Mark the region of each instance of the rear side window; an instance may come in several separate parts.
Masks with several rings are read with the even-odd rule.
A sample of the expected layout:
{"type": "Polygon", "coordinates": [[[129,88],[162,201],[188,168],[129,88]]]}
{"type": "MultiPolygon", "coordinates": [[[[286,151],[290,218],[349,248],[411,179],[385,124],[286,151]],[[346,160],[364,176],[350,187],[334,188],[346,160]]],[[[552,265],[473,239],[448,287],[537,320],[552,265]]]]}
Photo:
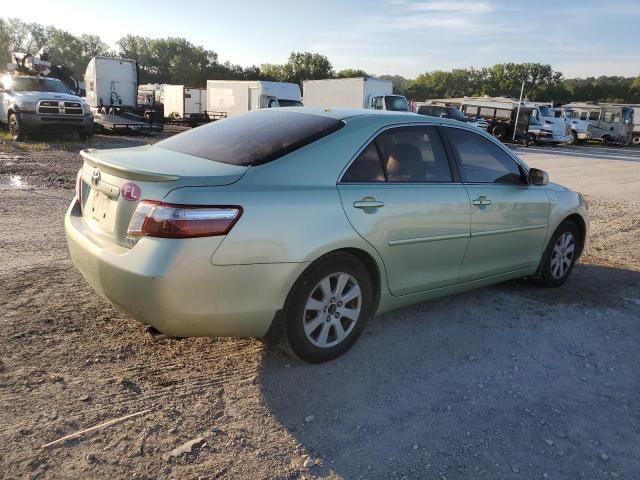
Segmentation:
{"type": "Polygon", "coordinates": [[[343,121],[323,116],[303,113],[275,111],[257,111],[218,121],[193,129],[157,143],[155,146],[192,155],[214,161],[241,166],[254,166],[270,162],[336,131],[344,126],[343,121]]]}
{"type": "Polygon", "coordinates": [[[342,178],[342,182],[452,182],[452,176],[447,157],[437,131],[434,127],[424,127],[404,127],[388,130],[380,134],[355,160],[342,178]]]}
{"type": "Polygon", "coordinates": [[[522,174],[516,162],[496,144],[476,133],[456,128],[447,128],[447,133],[453,147],[457,154],[461,164],[464,180],[470,183],[497,183],[518,184],[522,183],[522,174]]]}

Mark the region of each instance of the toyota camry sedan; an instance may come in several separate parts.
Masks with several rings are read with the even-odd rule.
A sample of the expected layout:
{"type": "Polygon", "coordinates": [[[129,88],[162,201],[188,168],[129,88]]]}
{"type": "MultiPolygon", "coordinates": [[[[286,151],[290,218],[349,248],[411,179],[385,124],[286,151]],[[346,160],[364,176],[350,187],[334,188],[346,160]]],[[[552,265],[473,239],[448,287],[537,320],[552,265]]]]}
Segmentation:
{"type": "Polygon", "coordinates": [[[548,181],[546,172],[529,167],[510,150],[482,131],[455,121],[397,112],[289,108],[256,111],[196,128],[147,147],[81,151],[84,163],[77,177],[76,195],[66,215],[65,226],[70,254],[76,266],[96,292],[128,315],[168,336],[225,336],[278,338],[300,359],[318,363],[335,358],[353,345],[370,317],[402,306],[519,277],[529,277],[544,286],[555,287],[564,283],[582,252],[588,230],[587,208],[583,196],[548,181]]]}

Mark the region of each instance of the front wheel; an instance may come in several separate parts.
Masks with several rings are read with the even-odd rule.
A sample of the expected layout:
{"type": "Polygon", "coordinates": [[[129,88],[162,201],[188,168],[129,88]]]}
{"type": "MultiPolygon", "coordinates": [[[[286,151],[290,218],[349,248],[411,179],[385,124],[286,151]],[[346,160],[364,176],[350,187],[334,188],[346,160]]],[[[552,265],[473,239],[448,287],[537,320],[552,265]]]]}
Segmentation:
{"type": "Polygon", "coordinates": [[[22,122],[18,115],[12,113],[9,118],[8,123],[8,127],[9,133],[14,141],[22,141],[26,138],[23,127],[22,122]]]}
{"type": "Polygon", "coordinates": [[[373,290],[369,273],[357,258],[349,254],[340,252],[326,256],[308,269],[295,284],[287,299],[284,310],[283,340],[288,348],[299,358],[310,363],[319,363],[331,360],[346,352],[358,338],[364,325],[373,312],[373,290]]]}
{"type": "Polygon", "coordinates": [[[557,287],[563,284],[569,276],[575,264],[582,241],[579,230],[574,222],[570,221],[565,221],[557,229],[548,245],[541,262],[538,281],[542,286],[549,287],[557,287]]]}
{"type": "Polygon", "coordinates": [[[632,139],[632,143],[637,146],[640,145],[640,135],[634,135],[632,139]]]}

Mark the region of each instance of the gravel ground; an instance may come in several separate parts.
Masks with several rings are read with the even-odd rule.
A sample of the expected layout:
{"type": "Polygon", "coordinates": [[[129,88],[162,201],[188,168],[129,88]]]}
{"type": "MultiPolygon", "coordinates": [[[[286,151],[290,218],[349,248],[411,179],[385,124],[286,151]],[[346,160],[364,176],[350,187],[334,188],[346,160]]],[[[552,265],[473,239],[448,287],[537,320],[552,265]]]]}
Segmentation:
{"type": "MultiPolygon", "coordinates": [[[[68,260],[62,222],[80,162],[76,152],[85,145],[73,142],[16,144],[0,140],[0,478],[135,478],[139,479],[296,478],[559,479],[640,478],[640,149],[536,148],[517,149],[530,164],[549,170],[552,180],[582,190],[589,202],[593,228],[586,252],[567,284],[556,290],[539,289],[525,281],[515,281],[405,308],[374,319],[350,353],[326,365],[306,365],[266,348],[257,340],[217,339],[154,340],[143,328],[96,297],[68,260]],[[145,410],[144,414],[44,449],[43,444],[106,421],[145,410]]],[[[145,138],[95,137],[92,147],[129,146],[154,141],[145,138]]]]}

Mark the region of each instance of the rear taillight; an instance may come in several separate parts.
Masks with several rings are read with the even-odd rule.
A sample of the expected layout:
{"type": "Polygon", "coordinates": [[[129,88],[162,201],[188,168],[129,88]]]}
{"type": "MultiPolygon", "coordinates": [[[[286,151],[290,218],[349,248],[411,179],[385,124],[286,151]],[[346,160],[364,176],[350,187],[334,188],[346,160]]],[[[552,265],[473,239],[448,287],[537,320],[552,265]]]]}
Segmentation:
{"type": "Polygon", "coordinates": [[[167,204],[160,202],[144,200],[139,203],[130,221],[127,234],[131,236],[146,236],[166,238],[189,238],[226,235],[242,215],[242,208],[237,206],[200,206],[167,204]]]}
{"type": "Polygon", "coordinates": [[[81,210],[82,210],[82,202],[83,198],[82,185],[83,181],[82,180],[82,170],[81,168],[78,172],[76,180],[76,199],[79,205],[81,210]]]}

